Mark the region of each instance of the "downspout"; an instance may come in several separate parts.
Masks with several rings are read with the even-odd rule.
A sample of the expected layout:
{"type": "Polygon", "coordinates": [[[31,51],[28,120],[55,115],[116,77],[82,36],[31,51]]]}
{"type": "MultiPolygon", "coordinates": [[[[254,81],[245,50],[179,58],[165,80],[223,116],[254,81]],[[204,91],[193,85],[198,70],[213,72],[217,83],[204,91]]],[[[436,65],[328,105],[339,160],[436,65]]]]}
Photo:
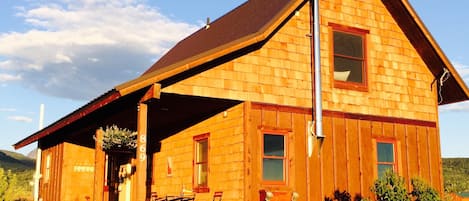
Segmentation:
{"type": "MultiPolygon", "coordinates": [[[[36,157],[36,161],[35,172],[33,179],[34,179],[33,199],[34,201],[38,201],[39,199],[39,183],[40,179],[42,176],[40,171],[41,165],[42,151],[40,147],[39,140],[37,143],[36,157]]],[[[39,130],[43,129],[44,113],[44,104],[42,104],[40,105],[39,124],[39,130]]]]}

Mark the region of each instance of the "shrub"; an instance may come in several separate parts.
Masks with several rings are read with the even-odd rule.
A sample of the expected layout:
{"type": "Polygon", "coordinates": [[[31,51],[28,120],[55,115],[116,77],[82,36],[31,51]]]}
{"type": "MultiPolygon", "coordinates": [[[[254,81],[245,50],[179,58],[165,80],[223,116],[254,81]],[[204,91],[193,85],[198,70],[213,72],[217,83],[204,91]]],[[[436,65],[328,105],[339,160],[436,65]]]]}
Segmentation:
{"type": "Polygon", "coordinates": [[[104,150],[119,149],[129,149],[131,150],[136,148],[137,144],[137,132],[128,130],[128,129],[123,128],[125,129],[120,128],[115,125],[110,126],[112,127],[106,126],[105,130],[101,128],[99,129],[103,130],[103,137],[102,146],[104,150]]]}
{"type": "Polygon", "coordinates": [[[412,178],[411,181],[412,187],[413,189],[411,193],[412,196],[415,197],[415,201],[440,201],[442,200],[435,189],[433,188],[423,180],[419,178],[412,178]]]}
{"type": "Polygon", "coordinates": [[[404,201],[411,201],[407,191],[405,187],[405,182],[403,178],[394,173],[390,168],[378,179],[374,183],[373,187],[371,189],[376,195],[377,201],[397,201],[395,200],[404,201]]]}
{"type": "Polygon", "coordinates": [[[16,192],[15,188],[17,187],[17,179],[15,174],[14,174],[9,170],[5,172],[1,167],[0,169],[0,200],[14,200],[17,195],[16,196],[16,192]]]}

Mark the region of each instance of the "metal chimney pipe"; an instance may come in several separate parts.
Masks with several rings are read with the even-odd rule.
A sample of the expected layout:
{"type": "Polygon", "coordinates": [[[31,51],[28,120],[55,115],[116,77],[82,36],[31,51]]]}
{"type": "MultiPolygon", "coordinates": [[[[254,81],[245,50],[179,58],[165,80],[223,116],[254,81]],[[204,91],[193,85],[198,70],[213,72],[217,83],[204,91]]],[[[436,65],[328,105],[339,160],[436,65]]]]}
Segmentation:
{"type": "MultiPolygon", "coordinates": [[[[36,157],[36,162],[35,173],[33,177],[35,179],[34,180],[33,201],[38,201],[39,199],[39,183],[40,179],[42,176],[40,171],[41,165],[42,151],[39,145],[39,141],[37,142],[36,157]]],[[[39,130],[42,130],[43,128],[44,114],[44,104],[42,104],[40,105],[39,124],[39,130]]]]}
{"type": "Polygon", "coordinates": [[[319,0],[314,0],[313,11],[314,18],[313,21],[314,26],[313,27],[314,54],[314,84],[315,82],[314,88],[315,102],[314,107],[315,115],[316,137],[320,137],[320,138],[324,137],[323,133],[322,120],[322,95],[321,72],[321,65],[320,58],[321,60],[320,51],[320,33],[319,10],[319,0]]]}

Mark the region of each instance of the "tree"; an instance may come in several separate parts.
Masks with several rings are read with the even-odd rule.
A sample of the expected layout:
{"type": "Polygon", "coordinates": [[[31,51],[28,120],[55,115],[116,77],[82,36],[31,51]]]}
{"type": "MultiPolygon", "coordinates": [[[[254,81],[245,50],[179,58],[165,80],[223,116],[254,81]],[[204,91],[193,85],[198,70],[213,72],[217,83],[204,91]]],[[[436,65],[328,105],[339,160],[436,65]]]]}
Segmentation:
{"type": "Polygon", "coordinates": [[[17,196],[16,194],[17,192],[15,191],[17,184],[18,181],[16,175],[11,172],[9,169],[6,173],[4,169],[0,168],[0,200],[15,200],[17,196]]]}

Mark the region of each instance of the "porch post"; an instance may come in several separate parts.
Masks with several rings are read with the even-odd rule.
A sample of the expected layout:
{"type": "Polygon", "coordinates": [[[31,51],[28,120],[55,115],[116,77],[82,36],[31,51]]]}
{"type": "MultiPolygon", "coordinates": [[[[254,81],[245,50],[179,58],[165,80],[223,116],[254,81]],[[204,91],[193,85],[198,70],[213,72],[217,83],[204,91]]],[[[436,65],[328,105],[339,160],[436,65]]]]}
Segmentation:
{"type": "Polygon", "coordinates": [[[137,140],[136,163],[135,162],[136,170],[136,181],[134,185],[136,185],[136,196],[132,196],[138,201],[145,201],[150,192],[147,192],[148,188],[147,183],[147,140],[148,108],[147,103],[155,99],[159,99],[161,92],[161,85],[157,83],[153,83],[140,100],[138,104],[137,130],[137,140]]]}
{"type": "Polygon", "coordinates": [[[102,148],[102,144],[98,142],[102,142],[103,138],[103,132],[101,129],[97,129],[95,135],[96,140],[95,141],[95,164],[94,185],[94,189],[93,193],[94,201],[103,201],[103,197],[104,193],[103,188],[104,188],[105,176],[104,177],[105,171],[105,154],[102,148]]]}
{"type": "Polygon", "coordinates": [[[148,106],[144,103],[139,103],[138,106],[137,130],[137,147],[136,160],[137,158],[136,165],[136,195],[137,201],[145,201],[147,192],[146,193],[147,188],[146,184],[147,164],[147,120],[148,106]]]}

